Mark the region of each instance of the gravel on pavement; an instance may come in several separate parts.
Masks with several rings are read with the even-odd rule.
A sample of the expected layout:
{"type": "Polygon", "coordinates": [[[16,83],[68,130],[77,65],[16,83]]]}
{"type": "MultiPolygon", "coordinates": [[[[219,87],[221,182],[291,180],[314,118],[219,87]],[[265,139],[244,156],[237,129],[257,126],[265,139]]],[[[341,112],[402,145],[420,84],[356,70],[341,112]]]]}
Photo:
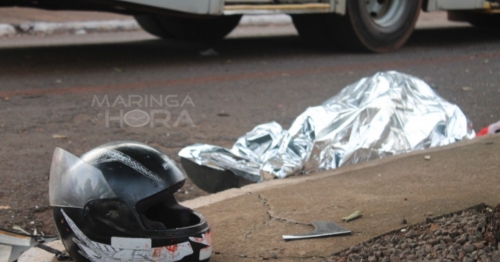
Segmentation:
{"type": "Polygon", "coordinates": [[[479,261],[500,262],[500,253],[498,243],[500,236],[500,203],[494,210],[481,205],[462,212],[438,218],[427,218],[425,223],[417,224],[373,239],[351,247],[331,256],[327,261],[365,261],[374,262],[381,261],[386,262],[393,261],[459,261],[468,262],[479,261]]]}

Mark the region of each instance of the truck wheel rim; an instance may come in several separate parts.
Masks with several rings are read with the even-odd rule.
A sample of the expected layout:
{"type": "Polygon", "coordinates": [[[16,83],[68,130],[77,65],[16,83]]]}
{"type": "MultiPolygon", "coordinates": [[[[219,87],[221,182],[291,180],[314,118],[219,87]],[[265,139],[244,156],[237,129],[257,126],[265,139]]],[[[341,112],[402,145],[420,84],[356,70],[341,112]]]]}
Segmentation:
{"type": "Polygon", "coordinates": [[[395,25],[399,23],[403,17],[404,12],[408,7],[410,0],[363,0],[365,4],[367,12],[373,23],[381,27],[390,27],[395,25]]]}

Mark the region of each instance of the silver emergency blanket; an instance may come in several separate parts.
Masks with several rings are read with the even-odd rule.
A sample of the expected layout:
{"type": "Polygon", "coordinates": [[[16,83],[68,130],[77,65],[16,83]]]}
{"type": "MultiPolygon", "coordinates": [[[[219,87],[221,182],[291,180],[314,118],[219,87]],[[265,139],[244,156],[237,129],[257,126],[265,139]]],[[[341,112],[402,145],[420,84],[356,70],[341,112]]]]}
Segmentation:
{"type": "Polygon", "coordinates": [[[457,105],[449,103],[434,92],[428,84],[418,78],[397,72],[392,71],[378,73],[371,77],[364,78],[357,82],[346,87],[338,94],[318,106],[309,108],[295,119],[290,129],[284,130],[276,121],[257,126],[250,132],[239,138],[231,149],[227,149],[212,145],[196,144],[184,148],[179,152],[179,156],[200,165],[220,170],[228,170],[239,176],[254,182],[260,182],[271,179],[332,169],[347,165],[407,152],[445,145],[467,138],[473,138],[475,134],[470,123],[457,105]]]}

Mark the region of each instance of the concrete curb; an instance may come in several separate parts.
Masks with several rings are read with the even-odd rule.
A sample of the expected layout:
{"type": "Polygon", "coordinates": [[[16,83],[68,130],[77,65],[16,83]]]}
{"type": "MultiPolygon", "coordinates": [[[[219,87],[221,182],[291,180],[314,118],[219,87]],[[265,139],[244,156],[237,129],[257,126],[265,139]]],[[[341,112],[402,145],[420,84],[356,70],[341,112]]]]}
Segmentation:
{"type": "Polygon", "coordinates": [[[96,31],[126,31],[137,30],[141,27],[133,20],[110,20],[108,21],[95,21],[77,22],[55,23],[42,22],[21,24],[19,28],[24,32],[42,33],[49,34],[64,32],[74,32],[77,34],[84,31],[83,30],[91,32],[96,31]]]}
{"type": "MultiPolygon", "coordinates": [[[[58,22],[29,22],[18,24],[0,24],[0,37],[5,36],[12,36],[17,34],[21,35],[25,34],[30,35],[35,35],[42,34],[46,35],[59,34],[75,34],[98,33],[122,31],[134,31],[142,29],[135,20],[131,19],[129,20],[114,20],[92,21],[77,21],[57,23],[58,22]]],[[[240,22],[239,26],[268,26],[272,25],[279,26],[287,26],[293,24],[289,15],[260,15],[258,16],[243,16],[240,22]]]]}
{"type": "MultiPolygon", "coordinates": [[[[123,31],[132,31],[139,30],[140,27],[135,20],[109,20],[105,21],[91,21],[55,23],[53,22],[28,22],[16,25],[4,24],[0,24],[0,28],[14,28],[16,34],[43,34],[47,35],[56,34],[85,34],[88,32],[100,32],[123,31]]],[[[6,35],[0,31],[0,36],[6,35]]]]}
{"type": "MultiPolygon", "coordinates": [[[[365,169],[376,166],[418,155],[432,155],[433,153],[451,150],[467,146],[475,143],[479,143],[486,138],[492,138],[488,135],[483,137],[478,137],[471,140],[465,140],[450,145],[402,154],[374,160],[354,165],[343,167],[337,169],[325,171],[319,173],[282,179],[271,180],[264,183],[254,184],[248,185],[241,188],[236,188],[182,202],[181,204],[190,208],[195,209],[207,206],[229,199],[248,194],[252,194],[264,191],[265,190],[274,189],[320,179],[358,170],[365,169]]],[[[492,136],[500,138],[500,134],[492,136]]]]}
{"type": "Polygon", "coordinates": [[[8,36],[15,35],[17,33],[15,27],[9,24],[0,24],[0,37],[3,36],[8,36]]]}

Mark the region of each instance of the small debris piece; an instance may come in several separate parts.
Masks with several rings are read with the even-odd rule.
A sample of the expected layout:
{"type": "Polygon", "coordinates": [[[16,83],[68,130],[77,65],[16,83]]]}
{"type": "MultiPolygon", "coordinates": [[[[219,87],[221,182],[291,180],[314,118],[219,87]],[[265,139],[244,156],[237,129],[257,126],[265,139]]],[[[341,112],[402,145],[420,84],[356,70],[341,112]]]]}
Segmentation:
{"type": "Polygon", "coordinates": [[[461,90],[466,91],[472,91],[473,89],[471,87],[465,86],[461,88],[463,89],[461,90]]]}
{"type": "Polygon", "coordinates": [[[314,227],[314,231],[306,233],[293,235],[282,235],[282,237],[285,241],[298,240],[308,239],[320,237],[335,236],[349,234],[352,232],[348,229],[329,221],[313,221],[311,223],[314,227]]]}
{"type": "Polygon", "coordinates": [[[429,155],[427,155],[425,156],[424,157],[425,160],[430,160],[431,158],[431,156],[429,155]]]}
{"type": "Polygon", "coordinates": [[[345,220],[344,221],[344,222],[348,222],[357,218],[361,217],[361,213],[363,212],[360,211],[356,211],[350,215],[341,219],[345,220]]]}
{"type": "Polygon", "coordinates": [[[401,221],[401,224],[407,224],[408,223],[406,219],[404,217],[401,221]]]}
{"type": "Polygon", "coordinates": [[[409,231],[405,234],[406,239],[407,238],[412,238],[417,235],[417,232],[413,230],[411,230],[409,231]]]}
{"type": "Polygon", "coordinates": [[[439,225],[438,225],[434,223],[432,223],[429,230],[433,232],[439,229],[440,229],[439,225]]]}
{"type": "Polygon", "coordinates": [[[84,29],[80,29],[75,31],[75,35],[83,35],[87,34],[87,31],[84,29]]]}
{"type": "Polygon", "coordinates": [[[9,101],[11,99],[8,97],[3,97],[4,101],[9,101]]]}
{"type": "Polygon", "coordinates": [[[221,112],[217,114],[217,116],[222,117],[227,117],[231,116],[227,113],[223,111],[221,111],[221,112]]]}
{"type": "Polygon", "coordinates": [[[67,139],[68,137],[64,135],[56,134],[54,134],[53,137],[55,139],[67,139]]]}
{"type": "Polygon", "coordinates": [[[6,210],[11,209],[11,207],[7,205],[8,206],[0,206],[0,210],[6,210]]]}
{"type": "Polygon", "coordinates": [[[30,235],[30,233],[29,233],[23,229],[19,226],[16,225],[11,228],[14,230],[19,231],[27,235],[30,235]]]}
{"type": "Polygon", "coordinates": [[[199,54],[202,56],[217,56],[219,55],[218,52],[211,48],[204,51],[201,51],[199,54]]]}

